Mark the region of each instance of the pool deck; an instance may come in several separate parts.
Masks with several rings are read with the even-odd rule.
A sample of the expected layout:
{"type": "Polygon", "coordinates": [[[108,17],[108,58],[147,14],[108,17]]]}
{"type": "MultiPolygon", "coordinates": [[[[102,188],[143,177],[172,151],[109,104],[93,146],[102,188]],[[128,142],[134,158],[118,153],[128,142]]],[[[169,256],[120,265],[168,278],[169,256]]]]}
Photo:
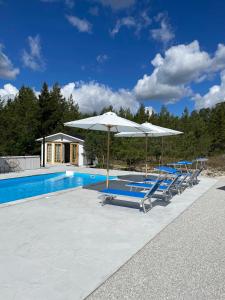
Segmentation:
{"type": "MultiPolygon", "coordinates": [[[[202,177],[200,183],[191,189],[187,189],[183,194],[174,196],[169,205],[157,204],[147,215],[129,207],[110,205],[101,206],[97,191],[79,188],[54,193],[37,197],[0,206],[0,277],[1,299],[8,300],[66,300],[73,300],[85,298],[103,283],[105,283],[90,296],[94,299],[150,299],[136,290],[138,297],[132,297],[129,283],[134,284],[132,276],[128,269],[127,282],[119,295],[117,287],[121,288],[122,282],[115,281],[114,277],[133,261],[138,261],[136,257],[152,242],[156,241],[160,236],[181,218],[192,209],[192,204],[196,201],[195,205],[207,198],[207,193],[215,194],[215,187],[218,183],[218,179],[211,179],[202,177]],[[188,208],[187,212],[181,214],[188,208]]],[[[1,174],[0,178],[6,178],[18,176],[26,176],[51,172],[62,171],[62,169],[72,169],[83,173],[104,174],[105,170],[83,168],[65,167],[55,167],[53,168],[22,172],[18,174],[1,174]]],[[[164,270],[164,257],[157,256],[153,263],[159,263],[164,270]]],[[[177,228],[176,236],[186,234],[185,227],[177,228]]],[[[129,172],[115,171],[111,171],[111,175],[125,175],[129,172]]],[[[141,263],[136,265],[137,269],[144,269],[146,262],[140,259],[141,263]]],[[[218,190],[219,200],[224,195],[225,191],[218,190]]],[[[147,263],[151,266],[151,259],[145,256],[147,263]]],[[[166,278],[160,278],[165,283],[170,275],[166,274],[166,278]]],[[[154,297],[154,292],[151,299],[165,299],[154,297]]],[[[136,286],[140,284],[137,280],[136,286]]]]}
{"type": "Polygon", "coordinates": [[[216,184],[205,193],[182,214],[148,243],[124,265],[96,290],[86,300],[139,299],[163,300],[161,299],[176,300],[225,300],[225,187],[225,177],[219,180],[216,184]]]}

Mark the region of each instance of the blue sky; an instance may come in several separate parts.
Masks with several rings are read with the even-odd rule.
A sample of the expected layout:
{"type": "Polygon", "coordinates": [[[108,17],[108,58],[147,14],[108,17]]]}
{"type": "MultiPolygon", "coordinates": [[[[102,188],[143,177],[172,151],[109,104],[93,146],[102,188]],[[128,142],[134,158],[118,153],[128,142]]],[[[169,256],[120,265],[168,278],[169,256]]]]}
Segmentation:
{"type": "Polygon", "coordinates": [[[169,110],[175,114],[180,114],[186,105],[190,110],[210,107],[225,99],[225,47],[224,24],[225,2],[221,0],[209,1],[148,0],[144,1],[124,0],[40,0],[24,1],[0,0],[0,94],[2,98],[15,94],[21,85],[27,85],[39,91],[43,81],[47,81],[50,86],[57,81],[62,87],[62,93],[66,96],[72,95],[83,111],[100,110],[104,105],[125,106],[135,111],[141,102],[148,106],[152,106],[157,112],[162,104],[168,105],[169,110]]]}

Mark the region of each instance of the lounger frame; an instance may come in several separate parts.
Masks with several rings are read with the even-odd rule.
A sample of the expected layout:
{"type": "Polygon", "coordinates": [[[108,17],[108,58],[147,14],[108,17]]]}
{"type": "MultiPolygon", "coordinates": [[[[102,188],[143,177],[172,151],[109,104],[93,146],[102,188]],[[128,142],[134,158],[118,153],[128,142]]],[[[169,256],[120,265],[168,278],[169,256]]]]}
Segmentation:
{"type": "MultiPolygon", "coordinates": [[[[152,207],[152,201],[151,201],[154,195],[154,194],[160,185],[162,183],[163,179],[160,179],[153,185],[151,189],[148,190],[143,198],[139,198],[139,206],[141,211],[142,209],[144,213],[147,213],[152,207]],[[149,208],[147,208],[145,202],[147,201],[149,204],[149,208]]],[[[101,195],[100,195],[102,202],[101,200],[101,205],[103,206],[106,204],[107,200],[112,200],[118,197],[124,196],[130,198],[138,199],[138,197],[132,197],[132,195],[120,195],[117,193],[115,194],[111,193],[101,192],[101,195]]]]}
{"type": "MultiPolygon", "coordinates": [[[[161,196],[162,196],[164,201],[169,202],[170,200],[173,196],[173,191],[176,190],[177,192],[176,182],[178,182],[178,181],[181,176],[181,174],[178,174],[178,175],[172,178],[171,177],[171,182],[168,184],[164,184],[163,179],[162,181],[162,185],[166,188],[164,189],[160,189],[160,185],[157,190],[158,193],[162,193],[161,196]]],[[[132,189],[131,190],[134,188],[135,189],[148,189],[148,187],[141,186],[139,185],[135,185],[135,183],[130,184],[126,185],[128,186],[132,189]]],[[[149,185],[150,190],[151,189],[151,185],[149,185]]]]}

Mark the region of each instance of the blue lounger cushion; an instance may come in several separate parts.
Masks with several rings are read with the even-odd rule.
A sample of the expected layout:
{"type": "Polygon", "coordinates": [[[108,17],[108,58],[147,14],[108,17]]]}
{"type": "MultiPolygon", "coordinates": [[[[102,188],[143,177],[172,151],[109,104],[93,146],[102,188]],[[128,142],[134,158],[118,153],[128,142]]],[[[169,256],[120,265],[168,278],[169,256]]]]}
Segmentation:
{"type": "Polygon", "coordinates": [[[172,174],[176,174],[180,173],[178,169],[177,171],[177,169],[165,166],[161,166],[159,167],[155,167],[155,169],[163,172],[172,174]]]}
{"type": "Polygon", "coordinates": [[[176,162],[169,163],[166,165],[179,166],[183,166],[192,165],[193,163],[189,161],[180,161],[176,162]]]}
{"type": "MultiPolygon", "coordinates": [[[[156,182],[159,180],[157,179],[146,178],[145,180],[144,178],[144,182],[156,182]]],[[[173,180],[171,179],[165,179],[165,181],[164,179],[162,183],[168,184],[172,183],[173,180]]]]}
{"type": "Polygon", "coordinates": [[[109,189],[104,189],[100,191],[101,193],[106,194],[112,195],[125,196],[137,198],[144,198],[146,194],[142,192],[136,192],[123,190],[117,189],[113,189],[107,188],[109,189]]]}
{"type": "MultiPolygon", "coordinates": [[[[131,184],[127,184],[127,186],[133,187],[148,188],[148,189],[152,188],[153,184],[137,183],[129,183],[131,184]]],[[[161,185],[157,188],[160,190],[166,190],[168,187],[169,186],[161,185]]]]}
{"type": "Polygon", "coordinates": [[[185,161],[178,161],[177,164],[182,165],[190,165],[194,164],[190,161],[189,161],[183,160],[185,161]]]}

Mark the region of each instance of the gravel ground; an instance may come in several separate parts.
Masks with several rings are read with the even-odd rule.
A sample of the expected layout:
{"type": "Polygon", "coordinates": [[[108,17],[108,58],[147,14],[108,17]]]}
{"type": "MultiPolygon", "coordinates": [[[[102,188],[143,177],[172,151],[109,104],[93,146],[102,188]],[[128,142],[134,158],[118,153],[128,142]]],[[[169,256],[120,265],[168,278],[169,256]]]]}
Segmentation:
{"type": "Polygon", "coordinates": [[[162,231],[95,291],[87,298],[88,300],[115,299],[160,299],[199,300],[203,299],[216,300],[225,299],[225,190],[220,187],[225,187],[225,178],[223,178],[212,188],[197,200],[193,205],[162,231]]]}

